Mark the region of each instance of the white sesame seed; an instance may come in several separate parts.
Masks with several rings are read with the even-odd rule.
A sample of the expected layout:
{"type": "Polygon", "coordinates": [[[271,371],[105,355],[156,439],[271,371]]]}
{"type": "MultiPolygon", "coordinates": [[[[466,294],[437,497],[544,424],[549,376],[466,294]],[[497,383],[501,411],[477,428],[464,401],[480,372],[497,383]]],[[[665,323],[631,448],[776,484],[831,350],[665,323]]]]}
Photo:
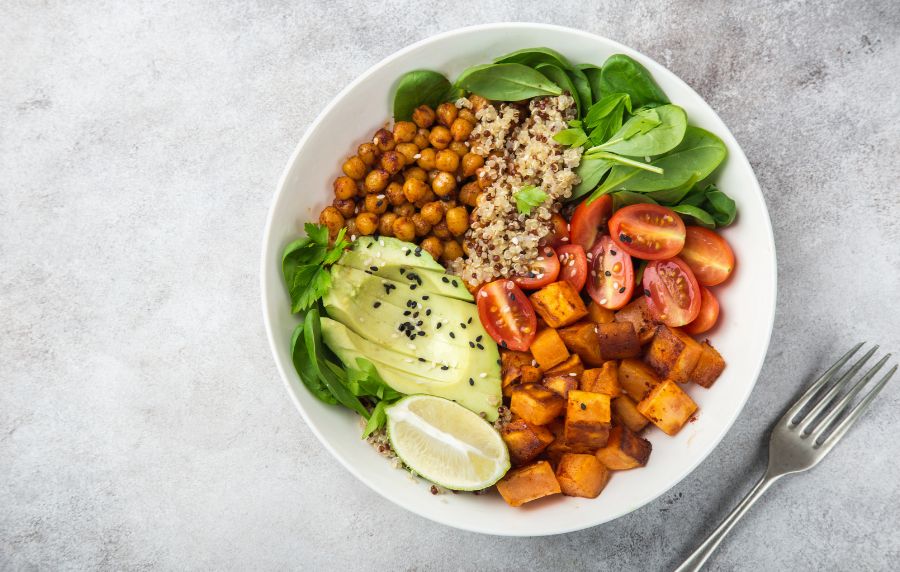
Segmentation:
{"type": "Polygon", "coordinates": [[[569,376],[574,377],[578,376],[576,375],[578,374],[574,372],[570,372],[569,375],[569,376]]]}
{"type": "Polygon", "coordinates": [[[410,358],[406,358],[404,361],[407,363],[413,363],[414,361],[414,360],[410,358]]]}
{"type": "Polygon", "coordinates": [[[411,343],[408,343],[407,346],[410,349],[416,349],[416,348],[415,344],[411,343]]]}
{"type": "Polygon", "coordinates": [[[487,373],[482,372],[482,373],[479,374],[479,377],[482,378],[482,379],[487,377],[487,373]]]}
{"type": "Polygon", "coordinates": [[[600,305],[605,305],[607,303],[607,299],[605,298],[604,298],[599,301],[600,305]]]}
{"type": "Polygon", "coordinates": [[[419,153],[418,153],[413,156],[413,159],[417,160],[421,158],[421,154],[419,153]]]}

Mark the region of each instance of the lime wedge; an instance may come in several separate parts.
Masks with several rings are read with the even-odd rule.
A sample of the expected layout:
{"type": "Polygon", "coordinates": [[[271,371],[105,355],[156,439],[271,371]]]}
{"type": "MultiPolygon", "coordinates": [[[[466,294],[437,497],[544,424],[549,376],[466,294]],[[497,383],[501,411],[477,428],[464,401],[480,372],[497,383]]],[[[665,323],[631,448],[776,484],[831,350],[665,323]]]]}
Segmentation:
{"type": "Polygon", "coordinates": [[[491,425],[475,413],[450,400],[426,395],[412,395],[404,398],[386,409],[387,421],[387,433],[392,447],[403,462],[421,476],[443,487],[454,490],[481,490],[497,482],[511,467],[507,448],[500,435],[491,425]]]}

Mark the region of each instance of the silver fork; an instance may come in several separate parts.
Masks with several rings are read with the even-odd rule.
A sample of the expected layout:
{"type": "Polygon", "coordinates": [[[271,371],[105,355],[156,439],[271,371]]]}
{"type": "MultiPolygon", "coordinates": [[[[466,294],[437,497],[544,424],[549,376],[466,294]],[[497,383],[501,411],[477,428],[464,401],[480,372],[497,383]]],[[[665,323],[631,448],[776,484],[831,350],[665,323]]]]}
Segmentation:
{"type": "Polygon", "coordinates": [[[698,571],[741,518],[772,484],[783,476],[808,470],[817,465],[842,438],[870,405],[899,367],[895,364],[858,403],[851,408],[852,401],[890,358],[891,354],[884,356],[851,387],[851,381],[878,349],[877,345],[867,352],[833,383],[829,385],[843,367],[865,343],[860,343],[844,355],[817,380],[775,425],[770,438],[768,467],[763,477],[708,538],[675,572],[698,571]],[[839,400],[834,402],[847,388],[851,388],[839,400]]]}

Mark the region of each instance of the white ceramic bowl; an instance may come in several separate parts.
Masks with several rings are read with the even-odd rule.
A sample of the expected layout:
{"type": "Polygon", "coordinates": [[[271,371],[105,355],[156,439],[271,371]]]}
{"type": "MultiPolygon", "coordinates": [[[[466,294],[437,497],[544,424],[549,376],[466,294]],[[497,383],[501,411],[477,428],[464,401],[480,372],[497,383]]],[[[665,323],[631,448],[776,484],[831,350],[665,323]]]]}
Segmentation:
{"type": "Polygon", "coordinates": [[[414,513],[459,529],[497,535],[528,536],[557,534],[599,525],[635,510],[669,490],[706,458],[732,425],[749,396],[764,361],[774,317],[776,289],[776,268],[773,235],[763,196],[748,161],[732,134],[711,108],[689,86],[657,62],[616,42],[575,29],[537,24],[512,23],[483,25],[447,32],[406,47],[369,69],[331,100],[303,136],[286,167],[272,203],[264,235],[261,275],[263,314],[271,349],[288,391],[309,427],[324,445],[348,470],[379,494],[414,513]],[[390,117],[393,86],[404,72],[423,68],[439,70],[452,79],[465,68],[514,50],[537,46],[552,47],[573,61],[600,64],[612,53],[626,53],[644,64],[672,101],[686,109],[690,121],[721,136],[730,154],[717,176],[719,187],[736,200],[740,214],[737,223],[722,232],[733,248],[738,262],[735,274],[727,284],[714,289],[723,309],[719,324],[709,335],[729,365],[722,376],[709,391],[692,385],[688,390],[700,407],[697,418],[672,439],[654,428],[648,432],[654,451],[646,468],[615,474],[598,499],[569,498],[557,495],[519,508],[508,507],[498,495],[431,495],[425,485],[413,483],[404,472],[395,469],[362,440],[356,414],[320,403],[304,388],[292,365],[289,343],[294,323],[280,270],[281,249],[298,235],[304,221],[316,221],[320,210],[331,201],[331,182],[339,175],[341,162],[390,117]]]}

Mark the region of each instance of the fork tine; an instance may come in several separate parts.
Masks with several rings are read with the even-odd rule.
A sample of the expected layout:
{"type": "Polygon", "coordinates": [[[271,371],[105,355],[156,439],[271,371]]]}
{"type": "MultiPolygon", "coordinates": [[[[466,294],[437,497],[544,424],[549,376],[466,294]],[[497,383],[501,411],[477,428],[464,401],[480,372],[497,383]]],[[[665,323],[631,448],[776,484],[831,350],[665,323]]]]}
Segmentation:
{"type": "Polygon", "coordinates": [[[797,401],[785,414],[781,420],[791,426],[793,419],[809,402],[814,395],[826,384],[831,380],[835,373],[843,367],[849,360],[866,342],[861,342],[855,346],[843,356],[824,373],[797,401]]]}
{"type": "Polygon", "coordinates": [[[872,367],[853,387],[847,394],[843,396],[839,402],[835,404],[823,419],[810,429],[811,436],[815,442],[822,437],[832,425],[836,418],[843,413],[848,405],[871,379],[875,376],[889,359],[892,354],[887,354],[872,367]]]}
{"type": "Polygon", "coordinates": [[[898,365],[894,365],[888,372],[866,395],[837,426],[835,429],[821,445],[820,448],[825,452],[829,451],[844,436],[877,396],[898,369],[898,365]]]}
{"type": "Polygon", "coordinates": [[[824,396],[819,399],[815,405],[798,423],[800,423],[799,430],[801,434],[806,433],[810,427],[824,410],[832,403],[836,395],[845,388],[853,378],[877,350],[880,346],[876,345],[852,365],[850,369],[839,378],[827,392],[824,396]]]}

